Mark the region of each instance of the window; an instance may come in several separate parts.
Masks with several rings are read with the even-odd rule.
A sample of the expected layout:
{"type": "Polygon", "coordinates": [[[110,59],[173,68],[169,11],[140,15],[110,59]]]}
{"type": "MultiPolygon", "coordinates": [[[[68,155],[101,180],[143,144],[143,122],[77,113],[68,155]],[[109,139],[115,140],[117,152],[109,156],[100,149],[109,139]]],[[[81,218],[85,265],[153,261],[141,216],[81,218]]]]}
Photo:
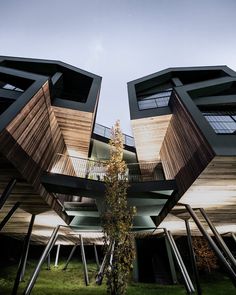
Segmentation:
{"type": "Polygon", "coordinates": [[[160,92],[144,97],[140,98],[138,102],[139,110],[142,110],[156,108],[167,107],[169,102],[170,97],[172,92],[172,89],[167,89],[167,90],[160,92]]]}
{"type": "Polygon", "coordinates": [[[7,83],[8,84],[3,85],[2,88],[3,89],[15,91],[22,92],[23,92],[25,91],[17,87],[7,83]]]}
{"type": "Polygon", "coordinates": [[[203,114],[206,119],[217,134],[236,134],[236,112],[204,112],[203,114]]]}

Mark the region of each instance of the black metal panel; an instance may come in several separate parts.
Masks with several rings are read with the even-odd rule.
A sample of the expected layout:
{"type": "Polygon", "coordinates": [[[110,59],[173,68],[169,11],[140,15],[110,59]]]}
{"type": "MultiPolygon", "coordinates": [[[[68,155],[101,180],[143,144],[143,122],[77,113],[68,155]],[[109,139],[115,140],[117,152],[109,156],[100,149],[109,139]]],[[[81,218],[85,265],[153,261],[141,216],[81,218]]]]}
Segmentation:
{"type": "MultiPolygon", "coordinates": [[[[43,184],[49,192],[60,193],[64,193],[72,195],[81,195],[94,198],[103,197],[105,192],[105,183],[100,181],[77,177],[58,174],[46,173],[42,176],[41,180],[43,184]]],[[[148,181],[140,183],[131,183],[127,191],[129,196],[130,195],[137,198],[139,194],[146,198],[150,195],[146,195],[151,191],[175,190],[177,188],[175,180],[162,180],[158,181],[148,181]],[[141,193],[148,193],[144,194],[141,193]]],[[[149,193],[152,198],[161,196],[161,198],[165,195],[159,194],[149,193]]],[[[169,196],[165,196],[167,198],[169,196]]]]}

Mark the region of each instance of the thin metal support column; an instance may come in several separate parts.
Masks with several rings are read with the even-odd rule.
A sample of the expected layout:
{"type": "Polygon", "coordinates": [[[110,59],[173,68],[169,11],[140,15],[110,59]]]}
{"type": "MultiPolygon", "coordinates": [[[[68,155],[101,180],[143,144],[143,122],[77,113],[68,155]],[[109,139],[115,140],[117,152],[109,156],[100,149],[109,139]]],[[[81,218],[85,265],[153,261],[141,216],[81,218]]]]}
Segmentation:
{"type": "Polygon", "coordinates": [[[83,242],[83,238],[81,234],[80,236],[80,242],[81,250],[81,254],[83,265],[84,273],[84,277],[86,286],[90,285],[89,284],[89,279],[88,275],[87,264],[85,254],[84,246],[83,242]]]}
{"type": "Polygon", "coordinates": [[[7,185],[0,198],[0,211],[4,205],[6,201],[10,195],[16,183],[16,179],[11,179],[7,185]]]}
{"type": "Polygon", "coordinates": [[[174,263],[173,256],[171,251],[170,244],[169,244],[167,236],[165,234],[165,243],[168,257],[169,263],[171,274],[173,284],[177,284],[178,283],[176,271],[174,263]]]}
{"type": "Polygon", "coordinates": [[[109,265],[112,266],[112,263],[114,254],[115,242],[113,242],[111,250],[110,260],[109,261],[109,265]]]}
{"type": "Polygon", "coordinates": [[[97,270],[101,269],[100,268],[100,264],[97,251],[96,244],[93,244],[94,248],[95,259],[96,261],[97,266],[97,270]]]}
{"type": "Polygon", "coordinates": [[[31,292],[33,288],[39,274],[41,267],[51,250],[56,241],[57,237],[57,234],[59,230],[60,226],[58,225],[53,231],[53,232],[46,246],[44,251],[41,256],[39,261],[31,277],[29,282],[24,291],[23,295],[29,295],[31,292]]]}
{"type": "MultiPolygon", "coordinates": [[[[27,245],[26,253],[24,261],[23,267],[20,278],[20,282],[23,280],[25,273],[26,266],[27,262],[29,249],[30,243],[30,238],[27,245]]],[[[32,233],[32,228],[31,231],[32,233]]],[[[33,218],[33,215],[32,216],[33,218]]]]}
{"type": "Polygon", "coordinates": [[[58,260],[59,260],[60,246],[62,245],[58,244],[57,247],[56,255],[55,262],[54,266],[57,267],[58,267],[58,260]]]}
{"type": "Polygon", "coordinates": [[[51,270],[51,261],[50,252],[47,257],[47,270],[51,270]]]}
{"type": "Polygon", "coordinates": [[[185,206],[190,215],[194,221],[198,228],[202,234],[206,239],[211,247],[214,251],[220,261],[229,275],[229,276],[236,287],[236,275],[230,265],[225,258],[215,243],[211,237],[204,228],[202,224],[193,210],[188,204],[185,204],[185,206]]]}
{"type": "Polygon", "coordinates": [[[1,222],[0,225],[0,232],[6,224],[14,213],[18,208],[20,206],[20,202],[17,202],[11,209],[4,218],[1,222]]]}
{"type": "Polygon", "coordinates": [[[191,261],[194,278],[196,284],[197,294],[200,295],[202,294],[202,292],[200,284],[199,273],[197,267],[195,255],[193,248],[192,241],[191,232],[189,222],[189,220],[185,220],[185,224],[186,228],[187,236],[189,250],[191,261]]]}
{"type": "Polygon", "coordinates": [[[178,265],[184,280],[185,285],[187,293],[190,294],[194,293],[195,291],[193,284],[190,278],[188,273],[181,256],[176,245],[173,237],[170,232],[165,229],[164,230],[164,231],[168,239],[168,241],[172,249],[174,255],[176,259],[176,261],[178,265]]]}
{"type": "Polygon", "coordinates": [[[231,233],[231,235],[232,237],[236,244],[236,237],[234,233],[231,233]]]}
{"type": "Polygon", "coordinates": [[[108,259],[108,257],[110,254],[112,246],[113,243],[110,243],[107,251],[103,259],[102,263],[98,272],[96,276],[96,284],[101,285],[102,283],[103,278],[104,274],[104,271],[106,267],[108,259]]]}
{"type": "Polygon", "coordinates": [[[236,260],[229,249],[225,243],[223,239],[219,233],[216,228],[207,215],[204,209],[202,208],[199,209],[202,215],[208,224],[214,235],[216,239],[222,250],[230,262],[234,270],[235,272],[236,270],[236,260]]]}
{"type": "Polygon", "coordinates": [[[66,263],[63,269],[64,270],[66,270],[73,255],[77,247],[77,244],[75,244],[72,249],[70,253],[66,263]]]}
{"type": "Polygon", "coordinates": [[[19,264],[16,277],[15,280],[12,292],[12,295],[16,295],[20,282],[22,276],[22,272],[25,270],[23,269],[25,265],[27,260],[27,256],[30,242],[31,235],[35,218],[35,215],[32,215],[28,229],[28,231],[24,240],[22,255],[19,264]]]}
{"type": "Polygon", "coordinates": [[[138,254],[137,239],[134,240],[134,241],[135,257],[133,263],[133,280],[134,282],[138,282],[139,280],[139,276],[138,261],[138,254]]]}

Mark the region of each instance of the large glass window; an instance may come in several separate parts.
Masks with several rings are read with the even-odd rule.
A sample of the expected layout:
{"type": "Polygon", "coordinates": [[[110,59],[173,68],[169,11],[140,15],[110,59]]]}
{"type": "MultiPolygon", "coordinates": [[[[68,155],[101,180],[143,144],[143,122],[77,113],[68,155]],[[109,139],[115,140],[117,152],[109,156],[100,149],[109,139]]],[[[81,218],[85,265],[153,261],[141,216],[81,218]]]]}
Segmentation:
{"type": "Polygon", "coordinates": [[[236,134],[236,112],[204,112],[203,114],[206,119],[217,134],[236,134]]]}
{"type": "Polygon", "coordinates": [[[139,110],[142,110],[156,108],[167,107],[169,102],[170,97],[172,92],[172,89],[167,89],[167,90],[149,95],[144,97],[139,98],[138,102],[139,110]]]}

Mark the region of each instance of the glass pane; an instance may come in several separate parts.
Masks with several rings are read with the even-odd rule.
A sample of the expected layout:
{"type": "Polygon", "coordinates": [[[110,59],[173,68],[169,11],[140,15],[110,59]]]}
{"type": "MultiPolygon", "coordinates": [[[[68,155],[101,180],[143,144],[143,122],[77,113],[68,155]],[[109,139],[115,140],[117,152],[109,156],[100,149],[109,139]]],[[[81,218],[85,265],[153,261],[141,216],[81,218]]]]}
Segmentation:
{"type": "Polygon", "coordinates": [[[104,136],[105,130],[103,126],[98,124],[95,124],[94,131],[94,133],[99,135],[104,136]]]}
{"type": "Polygon", "coordinates": [[[134,146],[134,139],[133,138],[129,136],[125,136],[125,144],[129,146],[134,146]]]}
{"type": "Polygon", "coordinates": [[[141,110],[153,108],[156,108],[157,106],[155,100],[151,99],[153,100],[143,100],[138,102],[139,108],[141,110]]]}
{"type": "Polygon", "coordinates": [[[107,128],[105,130],[105,137],[110,139],[112,134],[111,133],[111,129],[107,128]]]}
{"type": "Polygon", "coordinates": [[[16,87],[10,84],[5,84],[3,87],[5,89],[12,90],[16,89],[14,88],[16,87]]]}
{"type": "Polygon", "coordinates": [[[168,106],[169,101],[169,97],[165,97],[167,98],[162,98],[156,99],[157,106],[160,107],[164,107],[168,106]]]}
{"type": "Polygon", "coordinates": [[[236,132],[236,121],[234,121],[234,117],[236,117],[236,115],[230,112],[214,112],[210,113],[203,113],[203,114],[212,127],[216,133],[221,134],[231,134],[236,132]]]}

